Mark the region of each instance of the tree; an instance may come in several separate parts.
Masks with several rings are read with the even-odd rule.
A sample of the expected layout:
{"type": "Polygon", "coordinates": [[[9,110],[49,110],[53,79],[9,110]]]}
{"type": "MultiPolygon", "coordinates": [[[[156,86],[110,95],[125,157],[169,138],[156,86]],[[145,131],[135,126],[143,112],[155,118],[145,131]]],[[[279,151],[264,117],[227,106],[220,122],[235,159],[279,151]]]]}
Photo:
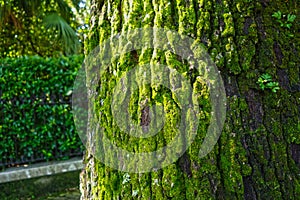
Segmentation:
{"type": "MultiPolygon", "coordinates": [[[[86,48],[88,54],[99,44],[103,44],[110,36],[122,31],[143,27],[157,27],[174,30],[182,34],[191,36],[203,44],[221,72],[225,87],[227,100],[227,108],[226,119],[221,136],[211,152],[203,158],[197,157],[204,135],[199,129],[196,138],[189,149],[174,163],[161,169],[145,173],[129,173],[110,168],[94,157],[95,143],[101,142],[101,136],[93,137],[96,132],[88,131],[86,139],[87,151],[84,158],[85,168],[81,174],[81,185],[82,199],[244,199],[297,199],[300,195],[300,134],[299,111],[300,99],[299,54],[300,50],[298,1],[250,1],[224,1],[214,0],[192,1],[136,1],[103,1],[91,0],[91,26],[86,48]],[[296,15],[293,22],[289,22],[288,16],[296,15]],[[274,12],[282,12],[281,18],[274,12]],[[292,24],[287,26],[280,24],[292,24]]],[[[149,144],[125,134],[117,127],[110,105],[114,89],[120,76],[142,62],[157,62],[166,63],[182,73],[186,73],[190,70],[179,64],[180,58],[173,59],[155,48],[146,50],[133,51],[117,58],[101,76],[97,90],[98,98],[94,105],[99,115],[100,126],[104,128],[106,136],[121,147],[137,153],[146,145],[149,152],[165,145],[176,131],[175,125],[178,120],[176,99],[167,88],[154,88],[150,85],[146,85],[132,94],[128,108],[134,120],[144,119],[147,106],[141,107],[146,95],[150,103],[160,96],[167,112],[166,121],[170,122],[161,135],[154,139],[149,138],[149,144]]],[[[210,107],[200,98],[203,111],[210,112],[210,107]]],[[[207,128],[208,117],[204,118],[200,127],[207,128]]],[[[206,95],[205,83],[202,83],[202,95],[206,95]]],[[[191,78],[191,84],[197,84],[197,79],[191,78]]],[[[89,123],[93,121],[90,116],[89,123]]]]}
{"type": "Polygon", "coordinates": [[[0,19],[2,31],[0,32],[1,38],[0,42],[1,44],[1,57],[13,57],[23,55],[31,55],[50,56],[63,54],[67,55],[71,54],[78,53],[80,46],[78,37],[76,31],[73,29],[77,29],[79,25],[79,17],[78,13],[80,8],[79,6],[81,1],[75,0],[70,1],[58,0],[51,1],[49,0],[42,1],[38,0],[31,1],[17,0],[9,0],[7,1],[0,1],[0,19]]]}

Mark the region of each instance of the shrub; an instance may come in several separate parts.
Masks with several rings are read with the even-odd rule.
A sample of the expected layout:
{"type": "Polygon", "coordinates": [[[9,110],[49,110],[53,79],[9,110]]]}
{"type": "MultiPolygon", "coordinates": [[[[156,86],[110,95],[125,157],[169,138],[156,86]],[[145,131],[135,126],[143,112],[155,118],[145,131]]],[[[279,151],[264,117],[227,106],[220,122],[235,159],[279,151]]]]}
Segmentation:
{"type": "Polygon", "coordinates": [[[6,59],[0,60],[0,161],[0,166],[10,165],[13,163],[21,163],[65,157],[82,152],[83,147],[79,137],[76,133],[71,110],[71,102],[72,86],[83,60],[83,56],[77,56],[58,58],[43,58],[35,56],[36,57],[24,57],[16,59],[6,59]]]}

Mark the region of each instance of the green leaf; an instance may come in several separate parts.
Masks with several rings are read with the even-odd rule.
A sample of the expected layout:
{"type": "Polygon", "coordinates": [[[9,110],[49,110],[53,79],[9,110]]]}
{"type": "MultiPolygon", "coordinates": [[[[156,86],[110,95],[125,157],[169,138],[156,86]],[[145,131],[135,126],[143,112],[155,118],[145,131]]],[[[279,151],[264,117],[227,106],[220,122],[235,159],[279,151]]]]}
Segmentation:
{"type": "Polygon", "coordinates": [[[272,17],[274,17],[278,19],[281,19],[282,15],[280,11],[276,11],[278,12],[273,13],[272,17]]]}
{"type": "MultiPolygon", "coordinates": [[[[261,78],[267,81],[271,81],[272,79],[271,75],[270,75],[267,73],[266,73],[262,75],[261,78]]],[[[264,82],[265,82],[265,81],[264,80],[264,82]]]]}
{"type": "Polygon", "coordinates": [[[48,29],[53,29],[57,31],[58,31],[60,39],[65,43],[66,54],[73,54],[78,52],[79,48],[79,41],[77,36],[76,33],[66,21],[60,16],[56,13],[54,13],[47,15],[44,19],[45,27],[48,29]]]}
{"type": "Polygon", "coordinates": [[[294,21],[296,17],[296,15],[292,15],[288,14],[288,16],[287,21],[290,22],[294,22],[294,21]]]}
{"type": "Polygon", "coordinates": [[[273,87],[278,86],[278,82],[269,82],[265,85],[270,88],[273,87]]]}
{"type": "Polygon", "coordinates": [[[274,87],[273,89],[272,87],[272,92],[276,93],[278,89],[279,90],[281,88],[278,87],[274,87]]]}

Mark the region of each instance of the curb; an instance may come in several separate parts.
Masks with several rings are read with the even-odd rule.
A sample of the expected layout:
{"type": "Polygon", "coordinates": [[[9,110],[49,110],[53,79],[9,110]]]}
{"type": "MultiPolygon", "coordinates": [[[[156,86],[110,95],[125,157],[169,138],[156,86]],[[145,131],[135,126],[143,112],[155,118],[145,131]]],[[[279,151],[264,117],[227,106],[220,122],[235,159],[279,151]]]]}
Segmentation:
{"type": "Polygon", "coordinates": [[[2,172],[0,172],[0,183],[4,183],[21,180],[39,177],[53,175],[61,173],[70,172],[80,170],[83,168],[82,158],[75,158],[65,161],[48,162],[29,165],[25,165],[21,167],[16,167],[10,168],[2,172]]]}

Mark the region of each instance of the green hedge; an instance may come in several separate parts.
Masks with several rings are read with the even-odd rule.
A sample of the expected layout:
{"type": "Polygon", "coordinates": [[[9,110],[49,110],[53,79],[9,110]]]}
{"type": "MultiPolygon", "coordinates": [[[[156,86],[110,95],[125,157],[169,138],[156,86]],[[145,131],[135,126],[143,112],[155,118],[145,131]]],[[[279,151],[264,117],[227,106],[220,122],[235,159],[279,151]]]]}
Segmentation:
{"type": "Polygon", "coordinates": [[[74,56],[70,57],[57,58],[25,57],[17,59],[6,59],[0,60],[0,160],[0,167],[12,163],[19,163],[40,160],[49,160],[61,157],[66,157],[73,154],[82,152],[83,147],[79,137],[76,133],[71,110],[71,97],[73,84],[77,73],[83,61],[83,56],[74,56]]]}

